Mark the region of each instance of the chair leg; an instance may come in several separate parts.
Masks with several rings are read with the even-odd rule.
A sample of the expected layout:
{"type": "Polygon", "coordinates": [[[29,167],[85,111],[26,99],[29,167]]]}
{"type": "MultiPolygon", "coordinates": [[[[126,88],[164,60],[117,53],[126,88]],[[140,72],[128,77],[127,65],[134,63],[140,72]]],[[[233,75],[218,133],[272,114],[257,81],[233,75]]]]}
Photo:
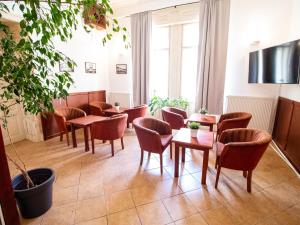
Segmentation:
{"type": "Polygon", "coordinates": [[[158,154],[160,155],[160,171],[162,175],[163,173],[163,160],[162,153],[158,154]]]}
{"type": "Polygon", "coordinates": [[[66,132],[66,136],[68,147],[70,145],[69,136],[68,132],[66,132]]]}
{"type": "Polygon", "coordinates": [[[110,140],[111,148],[112,156],[114,156],[114,144],[113,140],[110,140]]]}
{"type": "Polygon", "coordinates": [[[216,170],[218,166],[218,162],[219,158],[220,157],[216,156],[215,167],[216,170]]]}
{"type": "Polygon", "coordinates": [[[173,153],[172,148],[172,141],[170,144],[170,159],[172,159],[172,151],[173,153]]]}
{"type": "Polygon", "coordinates": [[[123,137],[121,137],[121,144],[123,150],[124,148],[124,144],[123,137]]]}
{"type": "Polygon", "coordinates": [[[63,141],[63,133],[61,133],[60,136],[60,141],[63,141]]]}
{"type": "Polygon", "coordinates": [[[151,156],[151,152],[148,152],[148,158],[149,160],[151,156]]]}
{"type": "Polygon", "coordinates": [[[141,156],[140,161],[140,165],[142,165],[144,156],[144,151],[145,150],[141,149],[141,156]]]}
{"type": "Polygon", "coordinates": [[[218,166],[217,173],[216,177],[215,188],[217,188],[220,174],[221,170],[221,166],[218,166]]]}
{"type": "Polygon", "coordinates": [[[247,178],[247,171],[243,171],[243,177],[247,178]]]}
{"type": "Polygon", "coordinates": [[[128,122],[127,124],[127,128],[131,127],[130,126],[128,122]]]}
{"type": "Polygon", "coordinates": [[[95,152],[95,145],[93,136],[91,140],[92,144],[92,154],[96,153],[95,152]]]}
{"type": "Polygon", "coordinates": [[[252,171],[248,171],[247,180],[247,192],[251,193],[251,189],[252,175],[252,171]]]}

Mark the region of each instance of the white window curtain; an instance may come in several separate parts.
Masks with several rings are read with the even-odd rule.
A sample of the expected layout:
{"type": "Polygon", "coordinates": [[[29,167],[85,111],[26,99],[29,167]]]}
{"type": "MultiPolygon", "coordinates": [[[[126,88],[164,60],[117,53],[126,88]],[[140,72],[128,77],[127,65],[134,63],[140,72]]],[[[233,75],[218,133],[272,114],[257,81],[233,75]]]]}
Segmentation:
{"type": "Polygon", "coordinates": [[[149,103],[149,75],[150,53],[150,45],[152,25],[151,12],[143,12],[137,14],[131,15],[131,34],[132,56],[132,65],[133,87],[133,100],[134,106],[145,104],[149,103]]]}
{"type": "Polygon", "coordinates": [[[196,92],[195,109],[198,110],[203,107],[207,108],[210,113],[217,114],[221,114],[223,110],[224,87],[225,77],[226,61],[228,37],[229,20],[230,0],[200,0],[199,36],[198,62],[197,75],[197,83],[196,92]]]}

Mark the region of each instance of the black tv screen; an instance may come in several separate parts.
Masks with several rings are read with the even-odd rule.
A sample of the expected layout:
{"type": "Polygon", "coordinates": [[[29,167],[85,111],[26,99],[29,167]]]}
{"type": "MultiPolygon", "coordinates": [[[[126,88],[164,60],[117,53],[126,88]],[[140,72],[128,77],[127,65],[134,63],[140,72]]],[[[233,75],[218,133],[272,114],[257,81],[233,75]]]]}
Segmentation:
{"type": "Polygon", "coordinates": [[[284,44],[256,51],[250,53],[249,58],[249,72],[248,83],[267,83],[290,84],[299,84],[300,62],[300,40],[289,42],[284,44]]]}

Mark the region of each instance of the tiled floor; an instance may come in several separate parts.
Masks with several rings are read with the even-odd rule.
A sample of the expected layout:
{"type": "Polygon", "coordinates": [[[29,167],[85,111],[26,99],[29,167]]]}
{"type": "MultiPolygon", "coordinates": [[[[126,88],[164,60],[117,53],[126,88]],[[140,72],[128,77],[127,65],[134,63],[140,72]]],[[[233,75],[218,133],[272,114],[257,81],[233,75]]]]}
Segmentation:
{"type": "MultiPolygon", "coordinates": [[[[215,153],[211,152],[206,186],[200,185],[202,158],[201,152],[195,150],[187,151],[186,163],[182,166],[181,175],[178,180],[173,178],[173,161],[169,159],[169,149],[164,153],[164,173],[161,177],[159,170],[159,161],[157,155],[152,154],[150,159],[145,159],[142,167],[139,166],[140,152],[136,136],[132,130],[127,130],[125,140],[125,150],[120,150],[120,143],[116,142],[116,152],[115,157],[111,157],[109,143],[97,142],[95,156],[88,152],[84,152],[84,147],[82,135],[78,137],[78,148],[67,147],[66,142],[59,142],[58,138],[39,143],[24,141],[17,144],[19,154],[25,161],[29,168],[42,167],[50,167],[56,170],[56,180],[54,186],[54,199],[53,206],[44,216],[31,220],[22,220],[22,224],[57,225],[70,225],[74,224],[87,225],[153,225],[157,224],[196,225],[229,225],[240,224],[293,225],[300,224],[300,181],[272,149],[268,149],[253,175],[253,194],[246,193],[246,181],[241,172],[233,171],[224,169],[221,175],[218,191],[214,188],[215,174],[214,163],[215,153]]],[[[12,176],[16,174],[15,169],[11,168],[12,176]]]]}

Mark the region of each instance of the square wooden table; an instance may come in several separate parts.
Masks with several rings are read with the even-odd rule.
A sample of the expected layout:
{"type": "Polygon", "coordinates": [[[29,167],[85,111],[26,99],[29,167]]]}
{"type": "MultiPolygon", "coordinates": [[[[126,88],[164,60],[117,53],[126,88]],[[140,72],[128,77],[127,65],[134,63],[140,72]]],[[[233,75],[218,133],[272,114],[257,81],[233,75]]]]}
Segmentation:
{"type": "Polygon", "coordinates": [[[103,110],[103,112],[109,116],[114,115],[125,113],[125,111],[129,108],[125,108],[121,107],[118,111],[115,107],[112,108],[103,110]]]}
{"type": "Polygon", "coordinates": [[[213,127],[216,123],[216,116],[214,115],[203,115],[199,113],[195,113],[191,115],[187,120],[189,122],[197,122],[204,126],[209,126],[211,132],[212,130],[213,132],[213,127]]]}
{"type": "Polygon", "coordinates": [[[172,140],[173,143],[175,143],[175,163],[174,176],[178,178],[179,172],[179,147],[182,147],[182,162],[186,161],[185,160],[185,148],[195,149],[196,150],[200,150],[204,152],[203,157],[202,174],[202,178],[201,182],[202,184],[206,184],[206,175],[208,167],[209,153],[210,149],[214,148],[213,147],[213,143],[214,137],[213,132],[210,132],[202,130],[198,130],[197,137],[192,137],[191,134],[191,129],[187,128],[181,128],[177,133],[172,140]]]}
{"type": "Polygon", "coordinates": [[[83,128],[84,130],[85,149],[85,151],[89,151],[89,140],[88,129],[91,125],[93,123],[98,121],[102,121],[107,119],[107,117],[104,117],[92,115],[88,115],[84,117],[75,118],[77,119],[68,120],[67,123],[70,124],[71,128],[73,145],[74,148],[77,147],[77,143],[75,129],[76,127],[83,128]]]}

